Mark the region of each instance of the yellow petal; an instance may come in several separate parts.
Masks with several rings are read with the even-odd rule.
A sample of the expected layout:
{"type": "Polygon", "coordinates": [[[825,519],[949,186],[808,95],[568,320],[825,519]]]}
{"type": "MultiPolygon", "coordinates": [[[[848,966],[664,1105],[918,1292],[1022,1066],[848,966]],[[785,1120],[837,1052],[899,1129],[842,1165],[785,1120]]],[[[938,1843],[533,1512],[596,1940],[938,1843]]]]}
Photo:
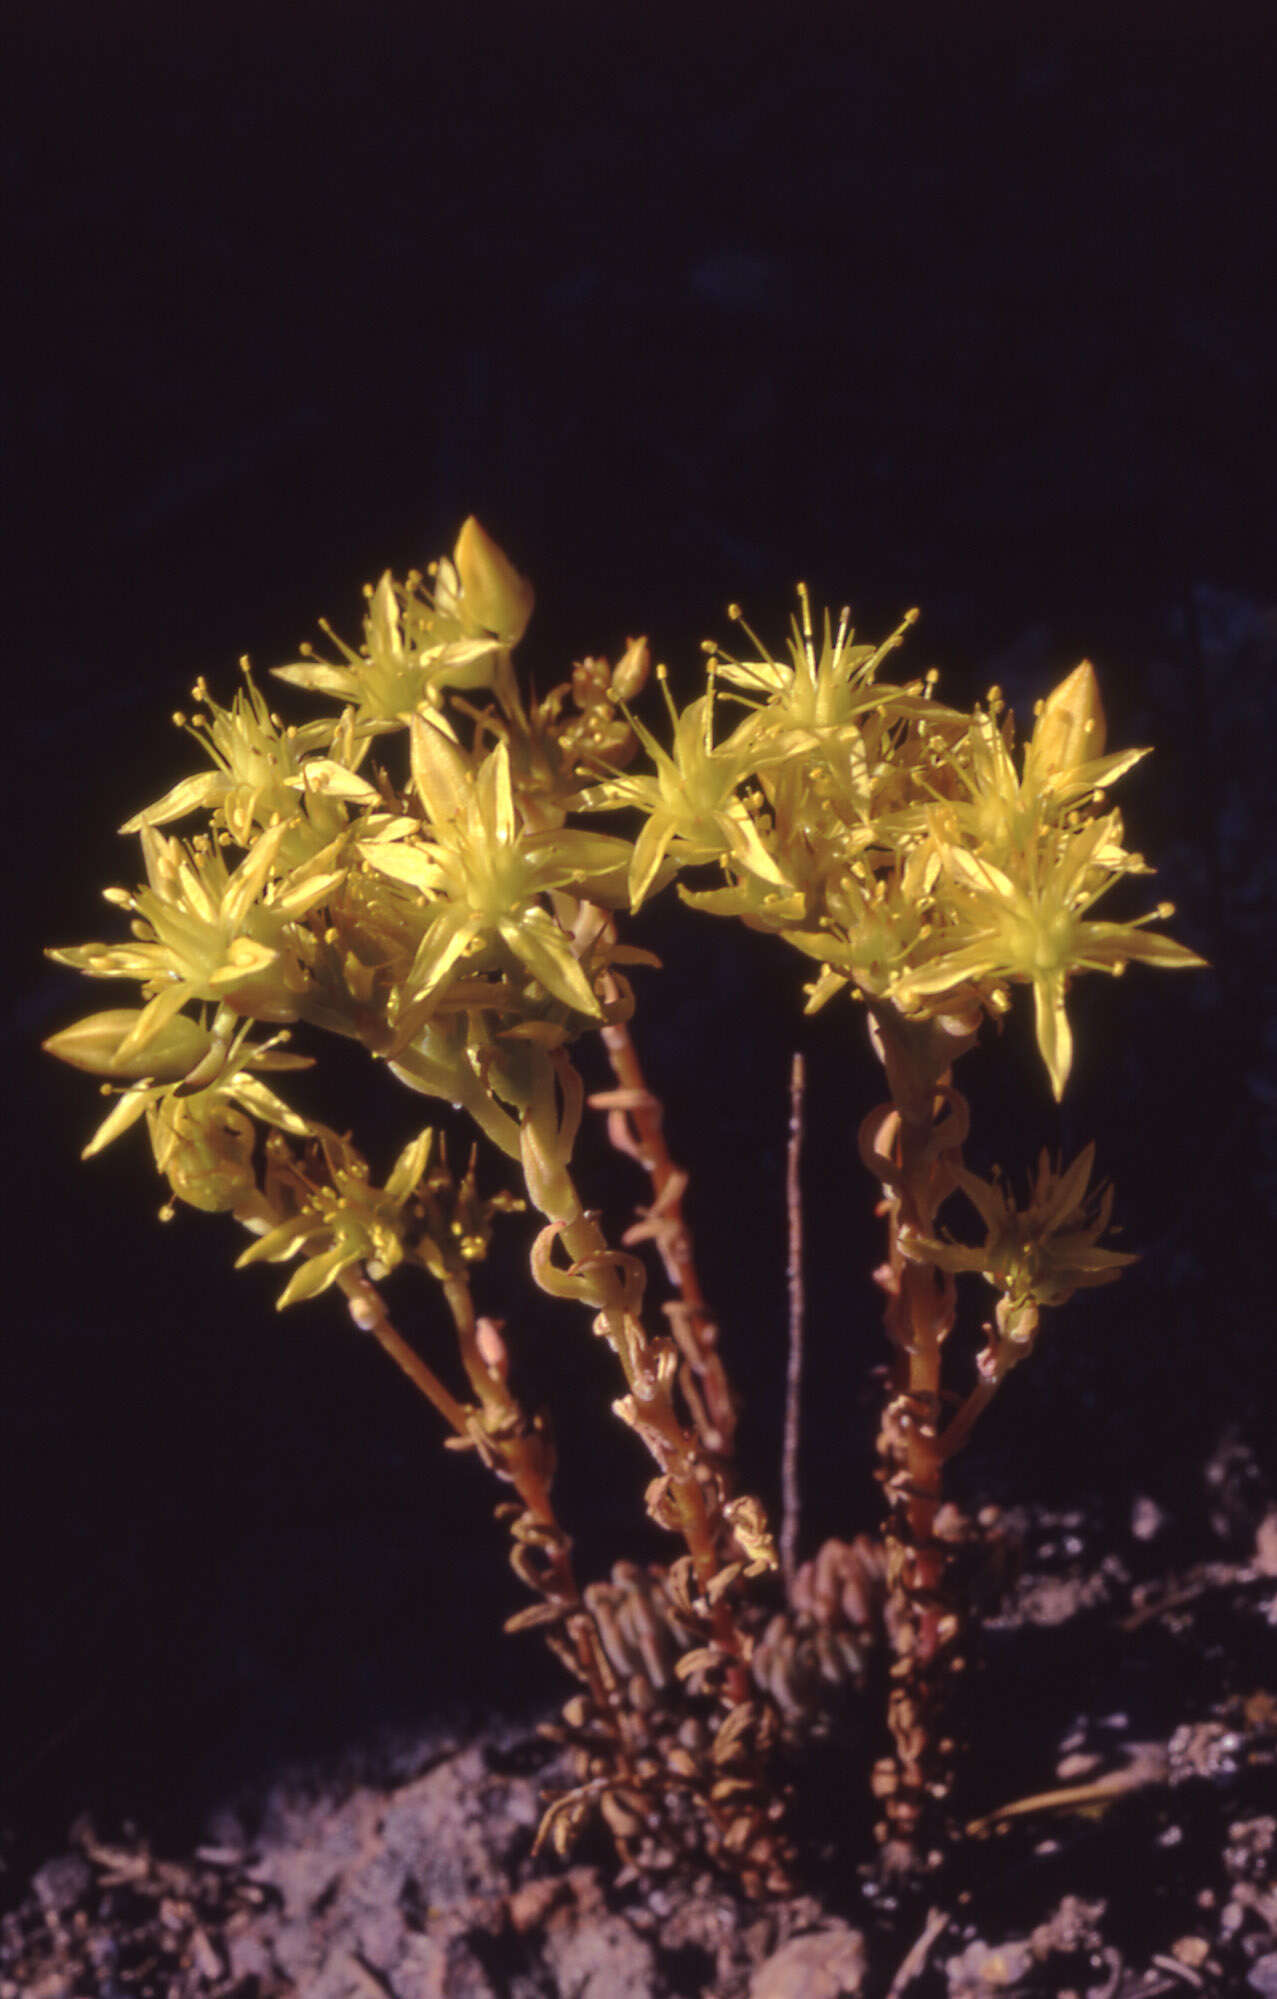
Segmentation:
{"type": "Polygon", "coordinates": [[[277,1301],[276,1309],[281,1310],[292,1304],[316,1296],[332,1284],[342,1268],[358,1261],[357,1257],[347,1254],[342,1248],[335,1248],[322,1255],[311,1258],[300,1266],[277,1301]]]}
{"type": "Polygon", "coordinates": [[[306,762],[300,772],[282,781],[289,789],[374,805],[381,803],[381,795],[371,783],[340,763],[328,758],[312,758],[306,762]]]}
{"type": "Polygon", "coordinates": [[[383,844],[360,843],[360,852],[368,864],[381,873],[427,893],[437,886],[440,878],[440,867],[436,852],[424,845],[400,841],[383,844]]]}
{"type": "Polygon", "coordinates": [[[385,1194],[397,1204],[402,1204],[417,1185],[425,1171],[435,1135],[431,1128],[426,1128],[402,1150],[385,1183],[385,1194]]]}
{"type": "Polygon", "coordinates": [[[134,815],[119,828],[121,834],[139,833],[144,822],[163,824],[184,816],[193,810],[212,806],[226,790],[229,780],[223,772],[211,771],[182,780],[153,805],[134,815]]]}
{"type": "MultiPolygon", "coordinates": [[[[257,1117],[297,1137],[308,1137],[314,1128],[311,1122],[290,1109],[282,1099],[256,1078],[241,1074],[222,1085],[227,1094],[257,1117]]],[[[310,1058],[284,1058],[298,1060],[304,1063],[310,1058]]]]}
{"type": "Polygon", "coordinates": [[[431,925],[420,944],[405,986],[417,998],[423,998],[436,989],[482,927],[482,919],[478,917],[461,917],[455,910],[445,909],[431,925]]]}
{"type": "Polygon", "coordinates": [[[119,1098],[83,1149],[81,1157],[87,1159],[94,1156],[135,1123],[145,1112],[154,1092],[138,1085],[119,1098]]]}
{"type": "Polygon", "coordinates": [[[545,910],[535,908],[526,911],[521,918],[504,920],[499,927],[504,942],[548,992],[568,1006],[597,1018],[601,1013],[601,1007],[569,945],[568,939],[545,910]]]}
{"type": "MultiPolygon", "coordinates": [[[[148,1042],[163,1030],[177,1025],[176,1017],[192,995],[190,982],[178,980],[161,990],[137,1015],[132,1026],[122,1039],[117,1050],[117,1060],[131,1065],[134,1058],[147,1048],[148,1042]]],[[[144,1069],[142,1073],[156,1075],[155,1071],[144,1069]]]]}
{"type": "Polygon", "coordinates": [[[675,823],[669,815],[658,811],[647,820],[636,841],[629,874],[629,889],[632,909],[636,912],[641,905],[664,858],[675,831],[675,823]]]}
{"type": "Polygon", "coordinates": [[[462,812],[471,793],[472,783],[470,768],[448,725],[430,711],[416,710],[410,723],[411,765],[414,784],[424,809],[436,830],[462,812]]]}
{"type": "Polygon", "coordinates": [[[1053,1092],[1057,1100],[1061,1099],[1072,1061],[1072,1038],[1065,1008],[1063,982],[1060,977],[1034,981],[1036,1032],[1039,1046],[1051,1080],[1053,1092]]]}
{"type": "Polygon", "coordinates": [[[358,698],[359,686],[355,675],[348,669],[317,662],[296,664],[271,669],[273,675],[290,684],[345,700],[358,698]]]}
{"type": "Polygon", "coordinates": [[[299,880],[274,897],[271,904],[273,910],[292,919],[302,916],[330,897],[332,892],[344,877],[344,870],[330,870],[299,880]]]}

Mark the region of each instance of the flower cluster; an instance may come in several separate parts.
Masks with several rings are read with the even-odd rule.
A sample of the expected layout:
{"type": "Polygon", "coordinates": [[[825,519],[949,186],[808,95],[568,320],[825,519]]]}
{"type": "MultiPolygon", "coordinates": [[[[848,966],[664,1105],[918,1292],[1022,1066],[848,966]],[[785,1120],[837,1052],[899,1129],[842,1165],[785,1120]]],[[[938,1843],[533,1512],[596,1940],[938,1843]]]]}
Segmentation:
{"type": "Polygon", "coordinates": [[[50,1052],[100,1078],[114,1101],[86,1154],[143,1120],[172,1200],[235,1217],[254,1237],[239,1263],[292,1263],[281,1307],[335,1288],[468,1449],[518,1494],[503,1504],[515,1572],[539,1597],[510,1628],[539,1628],[582,1688],[563,1711],[579,1777],[545,1821],[558,1844],[598,1808],[628,1863],[649,1868],[695,1852],[765,1892],[787,1884],[788,1857],[768,1758],[837,1659],[861,1661],[877,1615],[895,1652],[887,1717],[897,1752],[874,1771],[889,1853],[913,1857],[948,1783],[940,1699],[959,1631],[941,1497],[942,1467],[1036,1333],[1039,1310],[1116,1276],[1131,1257],[1103,1247],[1113,1196],[1089,1193],[1093,1148],[1062,1170],[1043,1157],[1025,1206],[962,1163],[969,1113],[951,1070],[1019,984],[1033,990],[1038,1044],[1057,1098],[1072,1064],[1067,989],[1080,972],[1202,962],[1147,924],[1091,914],[1115,883],[1150,871],[1128,848],[1108,790],[1144,752],[1109,753],[1095,671],[1084,661],[1043,701],[1023,750],[997,689],[969,714],[941,705],[934,673],[901,682],[880,677],[917,615],[877,646],[854,643],[847,613],[816,635],[805,589],[786,661],[751,637],[748,659],[709,645],[708,685],[680,711],[659,668],[671,743],[631,712],[650,674],[646,642],[630,637],[614,666],[592,654],[537,699],[512,664],[534,607],[531,587],[472,518],[448,560],[369,590],[362,642],[275,669],[282,681],[337,708],[296,725],[276,715],[249,670],[228,708],[197,682],[195,714],[175,717],[211,767],[188,774],[125,825],[140,837],[144,880],[105,893],[129,918],[129,938],[53,950],[59,964],[138,986],[137,1005],[97,1012],[50,1039],[50,1052]],[[722,881],[679,888],[687,905],[781,937],[815,965],[808,1010],[847,990],[864,1004],[891,1098],[860,1121],[861,1157],[882,1186],[889,1250],[879,1271],[894,1362],[879,1447],[890,1514],[882,1550],[842,1551],[818,1570],[856,1579],[855,1637],[825,1619],[805,1636],[760,1623],[752,1590],[778,1567],[764,1508],[734,1485],[734,1404],[679,1203],[687,1175],[670,1159],[627,1026],[635,1003],[624,968],[656,960],[620,937],[620,921],[680,874],[711,867],[722,881]],[[312,1063],[284,1044],[294,1031],[355,1041],[409,1088],[449,1104],[517,1168],[542,1222],[529,1262],[540,1289],[588,1312],[623,1377],[612,1407],[650,1453],[646,1512],[685,1547],[663,1571],[582,1587],[550,1491],[557,1456],[545,1420],[518,1403],[501,1323],[477,1312],[469,1276],[513,1194],[479,1195],[474,1154],[459,1177],[430,1128],[410,1140],[379,1184],[354,1139],[289,1106],[261,1077],[312,1063]],[[598,1030],[618,1085],[591,1100],[652,1181],[651,1203],[615,1248],[576,1186],[575,1144],[587,1101],[571,1046],[598,1030]],[[378,1285],[415,1266],[439,1286],[456,1337],[452,1385],[391,1322],[378,1285]],[[941,1384],[962,1275],[982,1276],[999,1297],[966,1401],[941,1384]],[[678,1291],[658,1332],[643,1321],[648,1269],[629,1248],[647,1241],[678,1291]],[[985,1223],[985,1241],[968,1248],[938,1227],[938,1210],[961,1190],[985,1223]],[[188,837],[160,830],[201,815],[188,837]]]}
{"type": "Polygon", "coordinates": [[[711,649],[711,690],[675,717],[672,755],[641,731],[656,766],[656,776],[617,775],[588,794],[592,807],[635,805],[647,815],[630,878],[635,903],[647,892],[656,863],[668,854],[681,866],[716,861],[728,879],[726,888],[680,891],[690,904],[781,935],[822,968],[810,991],[810,1011],[844,988],[914,1019],[1006,1011],[1010,984],[1028,984],[1034,994],[1038,1043],[1056,1096],[1062,1095],[1073,1053],[1064,997],[1071,977],[1090,969],[1121,973],[1132,960],[1170,968],[1200,965],[1193,951],[1143,926],[1173,913],[1168,903],[1131,922],[1096,922],[1089,913],[1117,881],[1148,868],[1123,846],[1120,813],[1107,807],[1107,789],[1146,752],[1104,754],[1105,724],[1094,668],[1084,661],[1044,701],[1017,768],[1013,717],[994,688],[987,707],[960,714],[934,700],[934,674],[899,686],[877,678],[882,661],[901,643],[916,613],[882,646],[854,645],[845,611],[835,632],[827,615],[818,645],[805,590],[786,662],[777,661],[755,637],[759,657],[745,661],[711,649]],[[714,741],[714,681],[739,689],[748,713],[724,739],[714,741]]]}

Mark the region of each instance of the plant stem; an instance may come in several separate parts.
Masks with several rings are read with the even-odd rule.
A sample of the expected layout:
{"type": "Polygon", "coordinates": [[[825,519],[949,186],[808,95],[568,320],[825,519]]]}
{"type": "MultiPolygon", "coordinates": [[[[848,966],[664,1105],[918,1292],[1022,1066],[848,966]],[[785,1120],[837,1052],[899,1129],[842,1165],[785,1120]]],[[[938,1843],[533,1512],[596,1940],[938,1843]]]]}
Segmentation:
{"type": "Polygon", "coordinates": [[[398,1331],[388,1316],[381,1294],[361,1270],[349,1269],[340,1274],[337,1281],[347,1298],[352,1318],[360,1329],[371,1333],[406,1375],[427,1398],[459,1437],[469,1437],[469,1423],[466,1411],[398,1331]]]}
{"type": "MultiPolygon", "coordinates": [[[[588,1688],[599,1718],[615,1735],[620,1773],[629,1772],[616,1710],[614,1678],[607,1666],[593,1621],[583,1602],[571,1561],[571,1543],[559,1523],[550,1495],[546,1455],[528,1429],[522,1410],[507,1387],[484,1364],[477,1340],[477,1320],[468,1281],[463,1271],[447,1275],[441,1285],[451,1312],[466,1373],[488,1420],[477,1425],[494,1462],[514,1486],[528,1515],[542,1531],[536,1541],[543,1565],[540,1574],[516,1561],[519,1578],[565,1610],[571,1644],[582,1681],[588,1688]]],[[[476,1442],[476,1412],[464,1409],[391,1322],[379,1290],[362,1271],[348,1270],[338,1278],[357,1326],[370,1333],[466,1443],[476,1442]]]]}
{"type": "MultiPolygon", "coordinates": [[[[672,1160],[665,1140],[661,1101],[651,1092],[626,1023],[605,1025],[600,1031],[619,1089],[590,1096],[591,1105],[608,1113],[609,1134],[616,1145],[634,1156],[650,1177],[655,1198],[642,1231],[654,1238],[670,1281],[679,1291],[679,1303],[667,1309],[676,1339],[698,1392],[687,1399],[706,1447],[725,1463],[732,1458],[738,1413],[717,1348],[718,1329],[704,1297],[694,1257],[693,1240],[682,1210],[682,1196],[687,1183],[687,1173],[672,1160]]],[[[609,979],[606,997],[615,999],[618,990],[609,979]]]]}
{"type": "MultiPolygon", "coordinates": [[[[596,1330],[607,1339],[620,1360],[629,1390],[630,1419],[668,1481],[669,1497],[703,1597],[727,1560],[720,1546],[725,1527],[720,1480],[695,1435],[680,1422],[671,1393],[673,1371],[662,1363],[661,1345],[650,1340],[631,1309],[636,1289],[640,1297],[644,1273],[636,1258],[611,1250],[594,1216],[579,1208],[575,1218],[556,1225],[575,1272],[587,1272],[597,1308],[596,1330]]],[[[745,1663],[748,1649],[724,1594],[708,1601],[708,1619],[715,1644],[726,1662],[729,1699],[736,1703],[750,1697],[745,1663]]]]}
{"type": "Polygon", "coordinates": [[[979,1417],[997,1392],[1000,1379],[981,1380],[970,1393],[944,1428],[939,1439],[939,1454],[945,1462],[965,1445],[979,1417]]]}
{"type": "Polygon", "coordinates": [[[953,1279],[902,1250],[902,1233],[933,1235],[936,1213],[953,1185],[951,1169],[967,1129],[966,1103],[950,1085],[944,1057],[920,1030],[883,1008],[872,1016],[893,1099],[862,1127],[862,1153],[884,1184],[889,1259],[879,1278],[888,1296],[884,1322],[894,1349],[891,1396],[883,1415],[878,1447],[887,1502],[887,1629],[892,1658],[887,1712],[894,1753],[875,1769],[874,1788],[884,1805],[884,1860],[893,1871],[913,1871],[929,1859],[952,1780],[954,1744],[941,1732],[947,1679],[960,1668],[961,1606],[953,1590],[948,1549],[934,1531],[942,1503],[943,1465],[979,1412],[979,1406],[960,1411],[958,1436],[950,1444],[940,1433],[943,1345],[954,1321],[953,1279]]]}

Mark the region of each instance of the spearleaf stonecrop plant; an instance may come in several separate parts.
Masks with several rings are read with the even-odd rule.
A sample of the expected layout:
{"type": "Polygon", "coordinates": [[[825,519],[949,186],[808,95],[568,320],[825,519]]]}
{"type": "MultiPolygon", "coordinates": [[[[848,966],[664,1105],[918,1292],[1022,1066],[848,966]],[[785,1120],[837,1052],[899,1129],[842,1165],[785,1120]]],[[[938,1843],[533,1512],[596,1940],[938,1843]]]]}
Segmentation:
{"type": "Polygon", "coordinates": [[[89,1154],[143,1120],[172,1200],[233,1216],[252,1237],[239,1262],[286,1265],[281,1307],[334,1290],[442,1415],[454,1447],[474,1452],[516,1496],[502,1505],[515,1570],[535,1596],[510,1627],[539,1627],[579,1684],[560,1727],[578,1779],[551,1801],[541,1833],[561,1851],[596,1810],[628,1863],[647,1869],[706,1857],[766,1893],[789,1878],[776,1743],[810,1722],[828,1681],[859,1677],[879,1629],[889,1652],[888,1740],[874,1773],[887,1861],[914,1868],[943,1840],[955,1751],[944,1725],[945,1686],[966,1641],[942,1471],[1008,1372],[1031,1352],[1042,1313],[1132,1261],[1105,1245],[1112,1190],[1092,1191],[1093,1147],[1065,1166],[1043,1154],[1025,1200],[964,1164],[970,1112],[952,1070],[1020,984],[1032,989],[1037,1042],[1056,1097],[1070,1074],[1069,983],[1083,971],[1202,962],[1141,918],[1106,922],[1091,913],[1113,885],[1148,868],[1128,850],[1107,790],[1143,752],[1109,753],[1095,672],[1084,662],[1043,701],[1023,752],[997,690],[969,713],[939,703],[935,676],[883,679],[917,613],[880,646],[855,645],[847,613],[816,635],[805,590],[786,659],[753,639],[745,659],[710,644],[707,686],[680,711],[660,670],[666,721],[632,712],[650,671],[646,643],[631,638],[616,666],[591,656],[538,699],[512,663],[532,613],[532,588],[472,518],[448,561],[370,590],[362,641],[275,670],[338,712],[286,725],[251,678],[223,709],[200,681],[188,730],[212,768],[188,774],[123,829],[141,835],[144,883],[105,892],[130,918],[131,938],[53,951],[60,964],[138,986],[138,1005],[92,1014],[45,1044],[116,1094],[89,1154]],[[736,1487],[734,1400],[680,1204],[686,1176],[670,1157],[628,1026],[635,1005],[625,967],[656,962],[622,935],[623,918],[686,872],[685,904],[787,940],[810,965],[809,1012],[846,993],[863,1006],[887,1096],[846,1125],[880,1191],[891,1381],[878,1444],[888,1513],[882,1542],[830,1543],[792,1579],[789,1608],[766,1624],[758,1592],[778,1563],[762,1503],[736,1487]],[[552,1496],[557,1447],[511,1386],[510,1325],[479,1312],[472,1284],[499,1216],[526,1204],[541,1215],[529,1267],[540,1290],[586,1312],[617,1366],[613,1411],[649,1452],[646,1512],[674,1538],[669,1562],[582,1583],[552,1496]],[[355,1138],[289,1106],[261,1077],[313,1064],[286,1044],[292,1030],[358,1042],[408,1088],[469,1115],[479,1147],[458,1176],[437,1131],[421,1129],[378,1184],[355,1138]],[[651,1179],[652,1198],[622,1242],[609,1242],[578,1184],[576,1154],[587,1094],[571,1050],[599,1034],[616,1083],[590,1100],[651,1179]],[[392,1321],[380,1286],[415,1269],[438,1289],[454,1340],[451,1358],[427,1324],[411,1342],[392,1321]],[[993,1300],[968,1384],[947,1380],[959,1278],[978,1278],[993,1300]],[[676,1293],[653,1323],[641,1242],[651,1242],[676,1293]],[[959,1194],[985,1233],[969,1244],[939,1220],[959,1194]],[[522,1191],[479,1190],[501,1159],[518,1170],[522,1191]],[[193,834],[160,831],[200,815],[193,834]]]}

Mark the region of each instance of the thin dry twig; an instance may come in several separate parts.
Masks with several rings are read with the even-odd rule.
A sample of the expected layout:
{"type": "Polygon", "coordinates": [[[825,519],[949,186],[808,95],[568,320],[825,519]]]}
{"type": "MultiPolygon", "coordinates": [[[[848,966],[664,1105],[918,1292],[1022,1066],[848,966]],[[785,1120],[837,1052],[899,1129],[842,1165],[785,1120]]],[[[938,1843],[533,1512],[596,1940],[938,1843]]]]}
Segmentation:
{"type": "Polygon", "coordinates": [[[1170,1774],[1167,1747],[1160,1743],[1135,1743],[1128,1748],[1126,1766],[1089,1781],[1060,1787],[1014,1800],[967,1824],[965,1830],[967,1837],[981,1837],[1012,1818],[1069,1810],[1084,1811],[1104,1807],[1122,1796],[1166,1783],[1170,1774]]]}
{"type": "Polygon", "coordinates": [[[799,1466],[805,1303],[802,1200],[800,1167],[804,1128],[805,1068],[803,1055],[796,1051],[791,1064],[789,1137],[787,1154],[786,1199],[788,1229],[788,1344],[781,1477],[782,1506],[779,1545],[781,1572],[788,1592],[795,1576],[800,1522],[799,1466]]]}
{"type": "Polygon", "coordinates": [[[949,1923],[949,1914],[937,1908],[932,1908],[928,1913],[923,1929],[899,1965],[887,1994],[887,1999],[897,1999],[922,1972],[932,1947],[949,1923]]]}

